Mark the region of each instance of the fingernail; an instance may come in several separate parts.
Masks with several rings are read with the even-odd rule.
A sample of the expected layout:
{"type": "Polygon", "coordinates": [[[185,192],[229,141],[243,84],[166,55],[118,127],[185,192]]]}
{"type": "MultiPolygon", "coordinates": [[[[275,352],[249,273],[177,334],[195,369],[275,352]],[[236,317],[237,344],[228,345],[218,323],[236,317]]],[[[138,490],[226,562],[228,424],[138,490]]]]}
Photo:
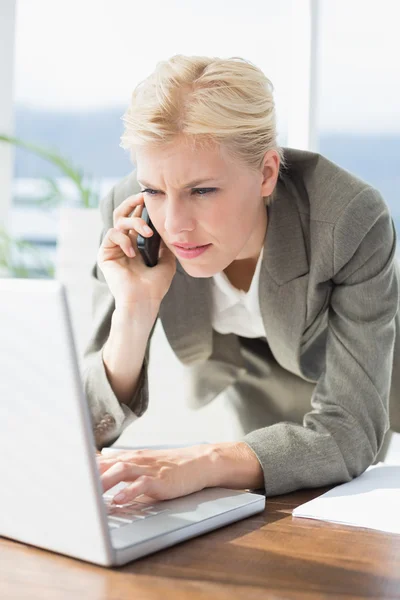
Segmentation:
{"type": "Polygon", "coordinates": [[[143,228],[146,233],[152,233],[152,229],[149,226],[145,225],[144,224],[143,228]]]}
{"type": "Polygon", "coordinates": [[[121,492],[119,493],[113,497],[113,501],[119,503],[119,502],[123,502],[126,498],[126,494],[121,492]]]}

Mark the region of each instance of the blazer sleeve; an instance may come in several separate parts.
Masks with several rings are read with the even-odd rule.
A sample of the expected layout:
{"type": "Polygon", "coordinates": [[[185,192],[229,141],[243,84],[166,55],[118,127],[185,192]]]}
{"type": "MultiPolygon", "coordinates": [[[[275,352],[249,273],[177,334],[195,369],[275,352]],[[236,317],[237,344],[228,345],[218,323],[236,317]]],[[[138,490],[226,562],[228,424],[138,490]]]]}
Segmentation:
{"type": "Polygon", "coordinates": [[[353,199],[340,214],[333,228],[332,279],[333,286],[328,315],[325,368],[317,382],[312,395],[310,411],[304,416],[303,425],[283,422],[251,432],[242,438],[256,454],[264,473],[265,489],[268,495],[283,494],[300,488],[324,486],[348,481],[359,475],[372,464],[383,442],[384,436],[389,427],[388,409],[395,338],[395,320],[399,304],[399,278],[395,263],[396,237],[394,225],[387,206],[378,191],[373,188],[367,188],[353,199]]]}
{"type": "MultiPolygon", "coordinates": [[[[128,404],[120,403],[113,391],[108,379],[102,358],[102,352],[110,332],[112,315],[115,308],[115,301],[110,291],[103,274],[96,262],[91,271],[92,293],[92,332],[89,341],[84,350],[82,376],[85,394],[89,406],[96,446],[99,449],[114,442],[128,425],[144,414],[148,407],[148,368],[150,343],[156,322],[154,324],[148,339],[144,360],[137,388],[128,404]]],[[[100,247],[105,234],[113,225],[113,212],[115,207],[131,194],[136,192],[124,186],[116,186],[100,201],[100,208],[103,226],[99,243],[100,247]]]]}

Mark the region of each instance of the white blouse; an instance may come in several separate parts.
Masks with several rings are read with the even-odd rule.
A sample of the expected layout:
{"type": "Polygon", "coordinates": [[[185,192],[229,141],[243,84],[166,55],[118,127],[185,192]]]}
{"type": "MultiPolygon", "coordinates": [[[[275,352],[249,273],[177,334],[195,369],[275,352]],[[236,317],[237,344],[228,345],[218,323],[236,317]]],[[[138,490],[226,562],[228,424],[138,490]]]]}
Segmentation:
{"type": "Polygon", "coordinates": [[[222,334],[234,333],[243,337],[252,338],[265,337],[265,332],[259,304],[259,278],[263,253],[262,247],[248,293],[234,287],[230,282],[228,278],[223,271],[214,275],[212,283],[212,327],[218,332],[222,334]]]}

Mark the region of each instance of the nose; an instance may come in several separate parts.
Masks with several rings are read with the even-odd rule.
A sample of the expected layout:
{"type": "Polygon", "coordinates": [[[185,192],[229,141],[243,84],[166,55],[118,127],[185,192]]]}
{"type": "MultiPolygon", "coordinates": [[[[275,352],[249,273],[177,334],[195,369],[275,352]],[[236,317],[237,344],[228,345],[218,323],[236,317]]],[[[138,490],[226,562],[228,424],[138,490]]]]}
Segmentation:
{"type": "Polygon", "coordinates": [[[165,203],[165,215],[164,228],[166,232],[171,239],[175,239],[182,231],[190,231],[194,230],[194,220],[189,202],[175,198],[169,197],[165,203]]]}

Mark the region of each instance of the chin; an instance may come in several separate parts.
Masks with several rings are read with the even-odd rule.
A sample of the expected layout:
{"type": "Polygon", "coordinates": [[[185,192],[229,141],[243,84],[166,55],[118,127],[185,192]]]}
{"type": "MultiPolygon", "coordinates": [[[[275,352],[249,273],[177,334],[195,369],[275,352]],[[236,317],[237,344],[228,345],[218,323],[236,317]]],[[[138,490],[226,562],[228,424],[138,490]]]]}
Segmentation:
{"type": "Polygon", "coordinates": [[[190,260],[184,261],[178,261],[186,273],[190,276],[196,278],[207,278],[211,277],[221,270],[217,266],[208,264],[200,265],[201,264],[194,265],[190,260]]]}

